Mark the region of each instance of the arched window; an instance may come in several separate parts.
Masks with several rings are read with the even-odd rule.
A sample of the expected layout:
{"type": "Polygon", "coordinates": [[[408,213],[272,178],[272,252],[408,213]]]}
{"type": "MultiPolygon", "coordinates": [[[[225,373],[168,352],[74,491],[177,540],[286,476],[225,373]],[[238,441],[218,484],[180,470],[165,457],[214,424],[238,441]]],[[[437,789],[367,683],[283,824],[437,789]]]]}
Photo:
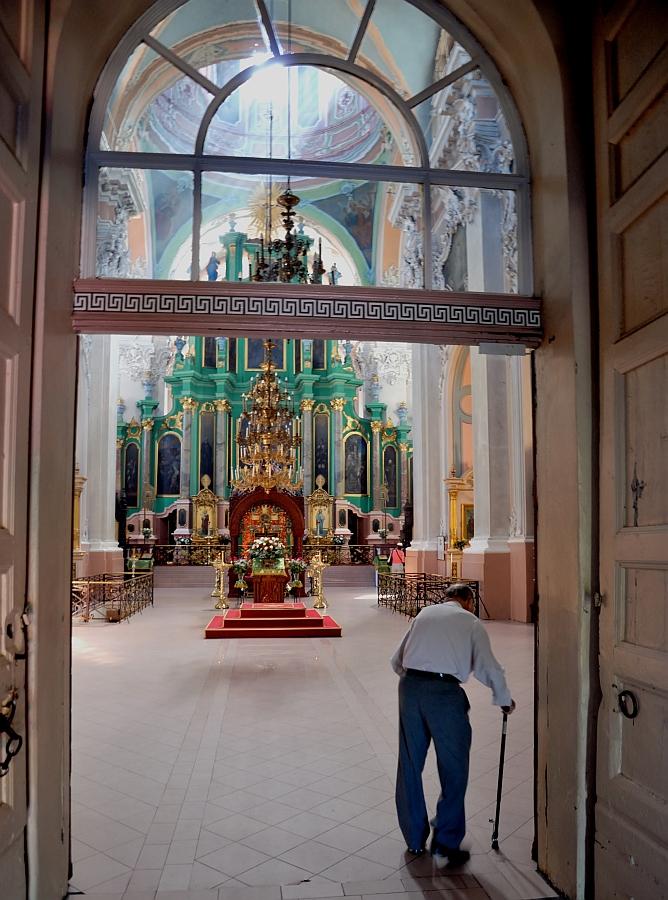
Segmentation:
{"type": "Polygon", "coordinates": [[[334,0],[319,4],[306,0],[160,0],[139,19],[112,55],[98,83],[90,125],[84,205],[82,276],[204,281],[275,280],[329,280],[331,284],[530,294],[528,166],[523,133],[511,98],[486,53],[455,18],[433,0],[367,0],[366,5],[334,0]],[[272,269],[269,242],[284,238],[285,206],[276,202],[289,189],[300,198],[294,210],[292,234],[303,251],[303,276],[289,277],[272,269]]]}

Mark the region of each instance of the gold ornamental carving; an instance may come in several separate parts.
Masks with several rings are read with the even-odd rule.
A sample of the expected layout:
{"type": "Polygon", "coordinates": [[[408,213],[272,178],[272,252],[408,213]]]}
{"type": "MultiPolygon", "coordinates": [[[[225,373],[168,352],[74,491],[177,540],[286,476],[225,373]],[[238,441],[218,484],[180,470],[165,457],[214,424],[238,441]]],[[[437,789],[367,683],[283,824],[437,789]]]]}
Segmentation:
{"type": "Polygon", "coordinates": [[[382,422],[378,421],[372,421],[370,424],[371,429],[374,434],[380,434],[384,427],[382,422]]]}
{"type": "Polygon", "coordinates": [[[116,448],[118,449],[122,449],[124,442],[124,440],[122,439],[117,439],[116,442],[116,448]]]}
{"type": "Polygon", "coordinates": [[[303,412],[307,411],[308,412],[312,411],[314,406],[315,402],[313,398],[306,398],[301,400],[300,405],[300,411],[303,412]]]}
{"type": "Polygon", "coordinates": [[[183,397],[180,401],[184,409],[192,411],[196,410],[199,405],[198,401],[191,397],[183,397]]]}
{"type": "Polygon", "coordinates": [[[194,514],[194,528],[192,538],[194,543],[218,543],[219,539],[217,523],[218,499],[210,489],[211,479],[207,474],[201,478],[202,490],[192,499],[194,514]]]}
{"type": "Polygon", "coordinates": [[[353,417],[344,412],[345,420],[344,432],[355,431],[359,431],[360,429],[359,421],[353,417]]]}
{"type": "Polygon", "coordinates": [[[399,445],[400,452],[407,453],[409,449],[409,444],[406,442],[401,442],[399,445]]]}
{"type": "Polygon", "coordinates": [[[143,431],[147,432],[151,432],[153,428],[155,423],[154,419],[150,418],[146,418],[142,420],[141,425],[143,431]]]}
{"type": "Polygon", "coordinates": [[[323,488],[325,478],[319,474],[316,479],[316,490],[306,498],[307,506],[307,518],[309,539],[311,544],[327,544],[331,542],[333,535],[333,515],[334,497],[328,494],[323,488]]]}
{"type": "Polygon", "coordinates": [[[230,402],[226,399],[219,399],[214,401],[214,405],[218,413],[228,412],[231,410],[231,406],[230,402]]]}
{"type": "Polygon", "coordinates": [[[346,403],[347,402],[345,398],[335,398],[330,401],[330,405],[333,410],[337,411],[342,412],[346,403]]]}
{"type": "Polygon", "coordinates": [[[325,609],[328,605],[324,596],[322,574],[323,570],[330,565],[322,560],[321,551],[317,550],[310,559],[308,573],[312,580],[312,594],[316,597],[312,607],[315,609],[325,609]]]}

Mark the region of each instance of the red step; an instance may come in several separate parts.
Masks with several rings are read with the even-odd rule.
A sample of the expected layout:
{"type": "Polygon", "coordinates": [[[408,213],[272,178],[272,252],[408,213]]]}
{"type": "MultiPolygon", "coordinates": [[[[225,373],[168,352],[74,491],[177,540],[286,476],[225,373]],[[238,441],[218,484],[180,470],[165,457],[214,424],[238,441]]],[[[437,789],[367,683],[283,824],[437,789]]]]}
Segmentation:
{"type": "Polygon", "coordinates": [[[242,604],[241,608],[228,610],[225,614],[214,616],[205,630],[205,638],[228,638],[337,637],[341,637],[341,627],[329,616],[321,616],[317,610],[307,609],[302,603],[288,604],[249,604],[242,604]]]}
{"type": "Polygon", "coordinates": [[[305,604],[301,603],[268,604],[242,603],[240,609],[228,611],[240,614],[243,619],[259,617],[257,618],[263,618],[269,617],[276,618],[303,618],[306,610],[305,604]]]}

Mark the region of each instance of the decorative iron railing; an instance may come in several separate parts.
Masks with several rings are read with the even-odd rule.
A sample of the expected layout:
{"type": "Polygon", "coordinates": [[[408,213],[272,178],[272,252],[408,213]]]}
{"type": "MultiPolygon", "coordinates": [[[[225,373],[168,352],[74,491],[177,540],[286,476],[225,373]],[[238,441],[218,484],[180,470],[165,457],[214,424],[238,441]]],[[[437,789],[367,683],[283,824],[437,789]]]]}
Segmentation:
{"type": "Polygon", "coordinates": [[[475,597],[475,614],[480,616],[480,608],[485,609],[481,601],[478,581],[423,573],[411,574],[378,574],[378,603],[410,617],[414,617],[426,606],[445,602],[447,599],[445,595],[447,588],[454,584],[465,583],[472,589],[475,597]]]}
{"type": "Polygon", "coordinates": [[[341,545],[329,544],[320,545],[308,544],[304,546],[304,555],[309,561],[315,552],[320,551],[322,560],[331,566],[373,565],[376,549],[373,545],[357,545],[345,544],[341,545]]]}
{"type": "MultiPolygon", "coordinates": [[[[128,548],[126,558],[126,570],[132,571],[133,553],[136,572],[155,566],[210,566],[221,551],[225,550],[225,560],[229,561],[230,547],[216,544],[206,545],[193,543],[188,545],[133,545],[128,548]]],[[[323,559],[329,566],[352,565],[373,565],[377,547],[370,545],[305,544],[303,551],[304,557],[309,560],[316,551],[320,551],[323,559]]]]}
{"type": "Polygon", "coordinates": [[[137,572],[151,565],[160,566],[212,566],[214,560],[222,550],[226,551],[225,559],[229,560],[229,545],[211,544],[198,544],[194,543],[187,545],[182,544],[172,545],[133,545],[127,549],[126,560],[126,569],[132,572],[133,554],[137,572]]]}
{"type": "Polygon", "coordinates": [[[111,619],[125,619],[153,604],[153,573],[134,575],[127,573],[105,573],[76,579],[72,582],[71,597],[71,617],[81,617],[87,622],[96,609],[105,608],[111,611],[107,616],[111,619]]]}

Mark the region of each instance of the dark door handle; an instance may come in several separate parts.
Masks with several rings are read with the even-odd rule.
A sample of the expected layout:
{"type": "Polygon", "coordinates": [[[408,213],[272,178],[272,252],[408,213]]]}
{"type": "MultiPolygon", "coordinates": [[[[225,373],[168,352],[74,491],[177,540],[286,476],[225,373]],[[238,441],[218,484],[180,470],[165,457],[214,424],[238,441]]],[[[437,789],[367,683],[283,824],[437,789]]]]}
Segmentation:
{"type": "Polygon", "coordinates": [[[634,719],[638,714],[639,708],[638,701],[634,693],[628,690],[622,690],[618,696],[618,701],[619,709],[623,716],[628,719],[634,719]],[[631,707],[630,711],[627,701],[629,701],[631,707]]]}

